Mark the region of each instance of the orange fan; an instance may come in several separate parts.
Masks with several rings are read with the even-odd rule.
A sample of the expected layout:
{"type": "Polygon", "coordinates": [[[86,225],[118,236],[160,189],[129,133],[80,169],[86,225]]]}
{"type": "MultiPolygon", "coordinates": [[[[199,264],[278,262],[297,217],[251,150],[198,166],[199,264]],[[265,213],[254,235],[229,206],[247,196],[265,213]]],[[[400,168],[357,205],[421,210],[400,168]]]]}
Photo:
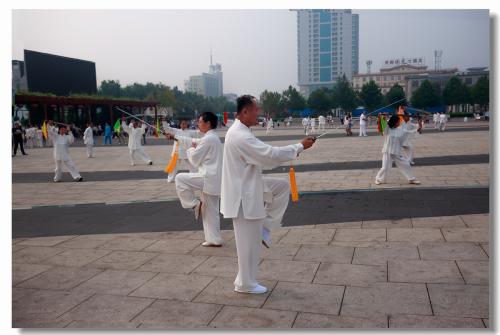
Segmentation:
{"type": "Polygon", "coordinates": [[[168,165],[166,167],[164,171],[165,173],[169,173],[169,174],[173,172],[175,168],[178,158],[179,154],[178,153],[178,144],[179,143],[175,142],[175,150],[171,157],[171,158],[168,165]]]}
{"type": "Polygon", "coordinates": [[[295,173],[293,166],[290,166],[290,170],[289,174],[290,180],[290,186],[292,202],[298,202],[298,191],[296,182],[295,173]]]}

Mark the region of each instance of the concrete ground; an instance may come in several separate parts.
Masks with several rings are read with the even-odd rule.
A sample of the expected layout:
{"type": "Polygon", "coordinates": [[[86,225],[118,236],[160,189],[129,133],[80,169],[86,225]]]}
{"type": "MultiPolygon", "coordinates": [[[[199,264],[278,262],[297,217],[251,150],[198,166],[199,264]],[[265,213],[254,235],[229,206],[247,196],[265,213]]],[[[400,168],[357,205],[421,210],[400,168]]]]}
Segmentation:
{"type": "MultiPolygon", "coordinates": [[[[300,199],[298,203],[290,203],[282,227],[274,232],[272,249],[264,249],[258,276],[269,292],[263,295],[248,295],[234,292],[232,283],[238,270],[232,223],[226,219],[221,222],[225,244],[222,248],[204,248],[201,224],[180,207],[173,184],[167,183],[163,170],[168,161],[172,144],[149,138],[146,148],[155,164],[129,166],[127,148],[120,146],[94,148],[96,158],[86,159],[84,147],[75,146],[70,152],[85,181],[53,183],[51,148],[27,150],[29,156],[13,157],[12,323],[14,328],[232,328],[489,328],[489,129],[485,122],[450,123],[446,132],[427,131],[415,141],[415,174],[423,184],[419,186],[409,185],[394,168],[385,185],[373,184],[383,138],[372,133],[367,137],[344,137],[341,128],[321,138],[311,150],[304,151],[295,162],[300,199]]],[[[267,137],[260,128],[255,134],[273,145],[294,144],[301,135],[301,128],[274,131],[267,137]]],[[[269,176],[288,178],[286,166],[269,172],[269,176]]]]}

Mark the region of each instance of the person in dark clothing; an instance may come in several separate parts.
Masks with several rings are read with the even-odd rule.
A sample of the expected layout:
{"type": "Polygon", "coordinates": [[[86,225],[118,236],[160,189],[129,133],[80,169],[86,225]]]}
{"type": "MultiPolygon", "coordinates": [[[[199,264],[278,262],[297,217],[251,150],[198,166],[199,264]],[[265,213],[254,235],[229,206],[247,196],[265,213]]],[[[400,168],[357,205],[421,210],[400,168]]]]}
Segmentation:
{"type": "Polygon", "coordinates": [[[14,152],[13,156],[16,156],[18,147],[19,144],[22,155],[27,155],[24,150],[23,143],[23,137],[25,134],[25,130],[23,129],[19,123],[15,123],[14,128],[12,128],[12,131],[14,143],[14,152]]]}

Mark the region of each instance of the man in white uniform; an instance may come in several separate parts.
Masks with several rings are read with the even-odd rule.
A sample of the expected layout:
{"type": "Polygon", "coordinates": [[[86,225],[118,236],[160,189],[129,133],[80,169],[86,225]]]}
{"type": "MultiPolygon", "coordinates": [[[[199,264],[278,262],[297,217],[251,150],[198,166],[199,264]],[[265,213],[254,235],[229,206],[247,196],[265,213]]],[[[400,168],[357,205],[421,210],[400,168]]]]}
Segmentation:
{"type": "Polygon", "coordinates": [[[315,133],[316,131],[316,120],[313,116],[313,118],[310,118],[311,132],[311,133],[315,133]]]}
{"type": "Polygon", "coordinates": [[[87,127],[84,132],[83,137],[84,143],[86,146],[87,157],[89,158],[93,158],[93,144],[94,146],[93,132],[92,123],[87,123],[87,127]]]}
{"type": "Polygon", "coordinates": [[[238,274],[234,282],[235,291],[247,293],[265,293],[267,289],[257,283],[256,279],[262,243],[269,245],[270,241],[270,230],[274,227],[280,226],[282,218],[288,204],[290,188],[288,181],[276,178],[262,177],[262,167],[272,167],[295,159],[301,151],[312,146],[315,140],[311,138],[305,138],[301,143],[280,147],[273,147],[257,139],[252,133],[250,127],[258,124],[257,118],[261,110],[254,97],[247,95],[237,98],[237,115],[235,121],[228,131],[225,137],[221,192],[221,212],[225,218],[233,218],[235,239],[238,257],[238,274]]]}
{"type": "Polygon", "coordinates": [[[140,155],[142,159],[148,163],[148,165],[152,165],[152,161],[149,156],[145,152],[141,143],[141,139],[146,129],[146,125],[143,123],[140,129],[136,120],[133,118],[129,125],[126,124],[126,118],[122,116],[122,127],[124,131],[128,133],[128,145],[131,165],[133,166],[135,165],[134,158],[135,153],[140,155]]]}
{"type": "Polygon", "coordinates": [[[359,125],[360,123],[360,129],[359,136],[367,136],[366,129],[366,117],[364,113],[364,111],[360,116],[359,125]]]}
{"type": "Polygon", "coordinates": [[[191,146],[186,152],[187,157],[192,165],[198,168],[198,172],[190,173],[178,173],[175,180],[176,189],[183,208],[194,210],[195,218],[202,216],[205,239],[202,245],[208,247],[220,247],[223,242],[220,231],[219,201],[221,186],[221,182],[223,151],[223,146],[215,130],[217,128],[218,120],[216,115],[210,112],[205,112],[199,118],[198,123],[199,131],[205,135],[200,140],[196,140],[190,137],[185,137],[179,134],[174,135],[169,133],[167,136],[175,139],[180,142],[184,142],[184,146],[191,146]],[[199,201],[195,195],[195,191],[201,191],[201,198],[199,201]]]}
{"type": "Polygon", "coordinates": [[[415,164],[413,159],[414,157],[414,140],[418,137],[420,128],[415,124],[411,122],[411,119],[409,114],[405,112],[404,117],[405,122],[402,125],[403,129],[409,131],[405,139],[402,144],[402,148],[406,151],[407,155],[406,156],[408,161],[411,165],[415,164]]]}
{"type": "MultiPolygon", "coordinates": [[[[182,165],[188,169],[190,173],[197,172],[197,168],[191,164],[187,156],[186,151],[190,146],[190,143],[186,148],[183,144],[183,142],[175,142],[172,151],[172,156],[175,151],[178,145],[178,159],[176,164],[172,173],[168,174],[167,182],[171,183],[175,178],[180,166],[182,165]]],[[[180,129],[176,128],[172,128],[166,121],[162,122],[163,127],[165,131],[174,135],[178,135],[183,137],[194,138],[198,138],[198,130],[189,130],[189,121],[186,119],[181,119],[179,125],[180,129]]]]}
{"type": "Polygon", "coordinates": [[[326,118],[322,115],[321,114],[318,118],[318,120],[319,130],[324,132],[325,130],[326,118]]]}
{"type": "Polygon", "coordinates": [[[433,121],[435,130],[436,129],[438,128],[439,120],[439,115],[438,113],[434,113],[433,116],[433,121]]]}
{"type": "Polygon", "coordinates": [[[61,125],[57,128],[53,126],[52,120],[48,121],[47,129],[48,135],[52,142],[54,146],[53,155],[55,163],[55,171],[54,182],[59,182],[61,178],[63,165],[65,165],[74,180],[80,183],[83,179],[79,173],[72,160],[69,154],[69,147],[74,141],[74,137],[72,132],[65,125],[61,125]]]}
{"type": "Polygon", "coordinates": [[[439,129],[440,131],[444,131],[446,126],[447,120],[447,115],[444,113],[440,113],[439,118],[439,129]]]}
{"type": "Polygon", "coordinates": [[[304,117],[302,120],[302,124],[304,129],[304,132],[307,136],[309,133],[309,122],[308,118],[304,117]]]}
{"type": "Polygon", "coordinates": [[[269,118],[267,122],[267,126],[266,133],[267,135],[274,127],[273,119],[271,118],[269,118]]]}

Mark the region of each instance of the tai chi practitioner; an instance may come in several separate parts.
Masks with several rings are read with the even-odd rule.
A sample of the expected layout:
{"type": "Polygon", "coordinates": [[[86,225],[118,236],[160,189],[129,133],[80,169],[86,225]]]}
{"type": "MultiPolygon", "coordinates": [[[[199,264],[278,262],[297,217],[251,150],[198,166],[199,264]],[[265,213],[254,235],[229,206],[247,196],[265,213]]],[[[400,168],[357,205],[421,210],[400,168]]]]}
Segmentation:
{"type": "Polygon", "coordinates": [[[321,114],[318,118],[318,123],[320,132],[321,131],[325,131],[326,118],[322,115],[321,114]]]}
{"type": "Polygon", "coordinates": [[[218,120],[217,116],[210,112],[205,112],[199,118],[198,123],[199,131],[205,135],[200,139],[195,139],[178,134],[174,135],[169,133],[166,137],[173,138],[180,142],[184,142],[184,146],[191,146],[186,152],[187,157],[191,165],[198,168],[198,172],[188,173],[179,173],[175,178],[175,182],[176,190],[183,208],[194,210],[195,218],[202,217],[205,240],[202,245],[208,247],[220,247],[223,242],[220,231],[219,201],[221,186],[222,163],[223,155],[223,146],[215,130],[217,128],[218,120]],[[198,200],[195,195],[195,191],[201,191],[201,199],[198,200]]]}
{"type": "Polygon", "coordinates": [[[316,121],[314,117],[309,119],[311,120],[310,121],[311,133],[315,133],[316,131],[316,121]]]}
{"type": "Polygon", "coordinates": [[[404,121],[402,125],[403,129],[409,132],[408,133],[405,139],[402,144],[402,148],[405,149],[408,162],[412,165],[415,164],[413,159],[414,157],[414,141],[419,135],[421,127],[411,122],[410,114],[404,113],[404,121]]]}
{"type": "Polygon", "coordinates": [[[130,160],[132,166],[135,166],[134,155],[137,153],[148,165],[152,165],[152,161],[148,155],[145,152],[142,146],[141,141],[142,136],[144,133],[147,126],[143,123],[139,129],[138,123],[134,118],[128,126],[126,123],[126,118],[122,116],[122,127],[124,131],[128,133],[128,144],[130,160]]]}
{"type": "Polygon", "coordinates": [[[267,122],[267,126],[266,133],[267,135],[274,127],[273,119],[271,118],[269,118],[267,122]]]}
{"type": "Polygon", "coordinates": [[[413,176],[410,165],[407,159],[404,158],[401,152],[402,150],[402,145],[409,134],[417,131],[417,129],[409,130],[404,129],[400,124],[401,120],[399,116],[393,115],[389,120],[384,132],[384,144],[382,150],[383,155],[382,160],[382,166],[375,178],[375,184],[377,185],[385,183],[388,171],[392,165],[392,161],[395,161],[397,167],[402,174],[408,181],[411,184],[420,184],[420,182],[413,176]]]}
{"type": "Polygon", "coordinates": [[[438,128],[439,120],[439,115],[438,113],[434,113],[433,116],[433,120],[434,128],[436,129],[438,128]]]}
{"type": "Polygon", "coordinates": [[[237,98],[237,115],[235,121],[228,131],[225,137],[222,172],[221,199],[221,212],[225,218],[233,218],[234,232],[238,258],[238,273],[234,283],[236,292],[253,293],[265,293],[267,288],[259,285],[256,279],[262,244],[270,246],[270,230],[281,225],[281,221],[289,201],[290,184],[286,180],[261,176],[263,167],[272,167],[295,159],[301,151],[312,146],[314,141],[312,138],[305,138],[301,143],[280,147],[273,147],[259,140],[252,134],[250,127],[258,124],[257,118],[261,110],[254,97],[247,95],[237,98]]]}
{"type": "Polygon", "coordinates": [[[366,120],[367,118],[365,114],[363,112],[360,116],[359,123],[360,127],[359,136],[367,136],[366,127],[366,120]]]}
{"type": "Polygon", "coordinates": [[[87,123],[87,127],[84,132],[83,137],[84,143],[86,146],[87,157],[89,158],[93,158],[93,144],[94,146],[93,131],[92,125],[91,123],[87,123]]]}
{"type": "Polygon", "coordinates": [[[59,182],[61,178],[63,165],[65,165],[74,180],[80,183],[83,179],[79,173],[78,169],[75,166],[69,154],[69,147],[74,141],[74,137],[72,132],[64,125],[60,125],[58,129],[52,125],[52,121],[49,121],[47,130],[49,138],[50,138],[54,146],[53,155],[55,163],[55,171],[54,182],[59,182]]]}
{"type": "Polygon", "coordinates": [[[302,124],[304,129],[304,132],[307,136],[309,133],[309,122],[308,118],[304,117],[302,120],[302,124]]]}
{"type": "MultiPolygon", "coordinates": [[[[172,156],[176,149],[178,152],[178,159],[176,164],[172,173],[168,173],[167,182],[171,183],[175,178],[180,166],[182,165],[186,168],[192,173],[197,172],[197,168],[191,164],[187,156],[186,151],[190,146],[190,143],[187,147],[182,144],[186,142],[175,142],[172,151],[172,156]]],[[[171,128],[167,121],[162,122],[163,127],[165,132],[184,137],[187,137],[191,139],[197,139],[199,135],[197,130],[189,130],[189,121],[186,119],[181,119],[180,121],[179,128],[171,128]]]]}
{"type": "Polygon", "coordinates": [[[447,121],[447,117],[445,113],[441,113],[439,116],[439,129],[440,131],[444,131],[446,126],[447,121]]]}

